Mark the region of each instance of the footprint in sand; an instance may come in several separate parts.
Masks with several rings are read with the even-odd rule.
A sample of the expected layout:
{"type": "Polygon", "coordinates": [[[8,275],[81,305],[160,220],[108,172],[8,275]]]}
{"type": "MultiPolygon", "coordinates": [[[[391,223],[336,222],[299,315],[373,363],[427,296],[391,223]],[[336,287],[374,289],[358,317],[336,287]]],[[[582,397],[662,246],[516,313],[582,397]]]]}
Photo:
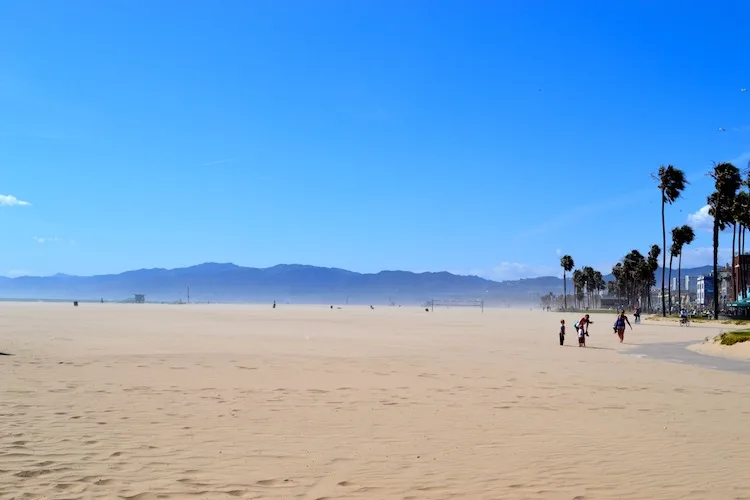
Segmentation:
{"type": "Polygon", "coordinates": [[[279,479],[274,478],[270,479],[260,480],[255,483],[265,487],[288,487],[292,481],[289,479],[279,479]]]}

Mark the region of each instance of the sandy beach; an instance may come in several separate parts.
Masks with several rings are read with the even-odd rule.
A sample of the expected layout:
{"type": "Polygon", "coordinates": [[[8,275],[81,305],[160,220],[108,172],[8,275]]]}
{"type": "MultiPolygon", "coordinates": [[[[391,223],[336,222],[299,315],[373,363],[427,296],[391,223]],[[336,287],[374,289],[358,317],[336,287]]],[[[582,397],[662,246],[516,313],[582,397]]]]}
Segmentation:
{"type": "Polygon", "coordinates": [[[740,343],[730,346],[723,345],[711,338],[709,340],[699,343],[691,345],[687,347],[691,351],[706,355],[746,361],[750,361],[750,342],[740,343]]]}
{"type": "Polygon", "coordinates": [[[561,317],[571,326],[577,315],[536,311],[457,309],[386,308],[307,306],[140,305],[0,303],[0,350],[14,356],[0,356],[0,499],[174,499],[185,498],[308,499],[361,498],[380,499],[750,499],[746,468],[750,455],[750,430],[743,424],[750,417],[749,376],[625,354],[636,344],[701,341],[720,329],[646,323],[628,332],[623,346],[612,333],[613,316],[594,316],[588,349],[579,348],[572,332],[562,348],[556,335],[561,317]]]}

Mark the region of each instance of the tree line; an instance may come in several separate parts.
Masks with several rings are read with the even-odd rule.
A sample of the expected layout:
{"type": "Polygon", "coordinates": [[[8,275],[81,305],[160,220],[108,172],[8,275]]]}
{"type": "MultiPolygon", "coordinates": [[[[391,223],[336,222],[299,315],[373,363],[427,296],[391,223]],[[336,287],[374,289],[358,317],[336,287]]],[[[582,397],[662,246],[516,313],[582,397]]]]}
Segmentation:
{"type": "MultiPolygon", "coordinates": [[[[627,254],[611,269],[615,280],[605,284],[601,274],[590,267],[584,267],[573,272],[574,295],[578,304],[583,304],[586,291],[591,307],[591,298],[594,292],[607,289],[609,294],[631,304],[646,305],[651,311],[651,290],[656,284],[656,272],[659,266],[659,256],[662,260],[661,309],[664,316],[672,309],[671,286],[667,286],[667,270],[671,281],[674,259],[677,258],[678,297],[682,297],[681,270],[683,249],[695,240],[694,229],[688,225],[674,227],[671,231],[671,244],[669,248],[669,262],[667,266],[667,249],[666,206],[671,205],[680,198],[689,183],[683,171],[671,165],[661,166],[653,176],[657,183],[661,198],[662,246],[653,244],[645,256],[636,248],[627,254]]],[[[745,238],[750,221],[750,170],[743,179],[739,169],[730,162],[714,163],[709,175],[714,181],[714,191],[707,198],[709,213],[713,218],[713,317],[718,320],[719,306],[718,255],[720,233],[732,226],[732,284],[736,283],[740,297],[747,300],[746,266],[745,259],[741,259],[738,277],[734,266],[735,256],[745,254],[745,238]]],[[[559,261],[563,270],[564,290],[564,306],[567,310],[567,275],[576,267],[572,256],[564,254],[559,261]]]]}

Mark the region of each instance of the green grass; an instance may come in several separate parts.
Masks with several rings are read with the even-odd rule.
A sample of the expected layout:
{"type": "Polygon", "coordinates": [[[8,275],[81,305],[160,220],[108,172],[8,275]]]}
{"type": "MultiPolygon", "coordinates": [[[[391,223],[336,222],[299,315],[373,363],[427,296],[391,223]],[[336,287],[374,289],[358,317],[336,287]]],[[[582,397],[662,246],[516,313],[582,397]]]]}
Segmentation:
{"type": "Polygon", "coordinates": [[[723,320],[720,322],[724,324],[739,325],[746,325],[750,324],[750,319],[733,319],[729,320],[723,320]]]}
{"type": "Polygon", "coordinates": [[[558,312],[570,313],[593,314],[610,314],[614,315],[617,314],[617,310],[607,309],[591,309],[587,310],[583,309],[576,309],[568,308],[570,309],[555,311],[558,312]]]}
{"type": "MultiPolygon", "coordinates": [[[[730,325],[750,325],[750,319],[720,319],[715,323],[730,325]]],[[[656,314],[644,318],[653,321],[668,321],[679,322],[679,315],[669,315],[665,318],[658,314],[656,314]]],[[[690,318],[690,323],[703,323],[714,322],[713,317],[696,316],[690,318]]]]}
{"type": "Polygon", "coordinates": [[[737,330],[739,331],[727,332],[722,334],[715,339],[723,345],[730,346],[739,343],[743,342],[750,341],[750,330],[737,330]]]}

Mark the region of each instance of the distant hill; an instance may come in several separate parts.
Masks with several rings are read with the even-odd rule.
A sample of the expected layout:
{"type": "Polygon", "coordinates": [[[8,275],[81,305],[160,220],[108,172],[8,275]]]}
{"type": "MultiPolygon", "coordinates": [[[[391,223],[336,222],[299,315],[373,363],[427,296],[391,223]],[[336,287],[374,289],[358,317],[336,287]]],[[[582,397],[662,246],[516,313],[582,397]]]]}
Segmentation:
{"type": "MultiPolygon", "coordinates": [[[[481,298],[489,305],[500,303],[538,303],[538,297],[549,292],[560,294],[564,288],[561,277],[544,277],[498,282],[474,276],[455,275],[447,272],[417,273],[402,271],[383,271],[373,274],[364,274],[341,269],[299,265],[279,265],[264,269],[244,267],[229,263],[207,263],[189,267],[173,269],[141,269],[118,274],[81,277],[62,274],[46,277],[0,278],[0,297],[25,299],[96,300],[124,300],[136,294],[145,294],[148,301],[169,302],[187,299],[187,287],[190,286],[191,302],[254,302],[269,303],[275,300],[280,303],[350,303],[355,304],[420,303],[432,299],[472,299],[481,298]]],[[[682,275],[696,276],[710,271],[710,265],[682,271],[682,275]]],[[[657,280],[660,284],[661,273],[657,270],[657,280]]],[[[604,279],[613,280],[611,274],[604,279]]]]}

